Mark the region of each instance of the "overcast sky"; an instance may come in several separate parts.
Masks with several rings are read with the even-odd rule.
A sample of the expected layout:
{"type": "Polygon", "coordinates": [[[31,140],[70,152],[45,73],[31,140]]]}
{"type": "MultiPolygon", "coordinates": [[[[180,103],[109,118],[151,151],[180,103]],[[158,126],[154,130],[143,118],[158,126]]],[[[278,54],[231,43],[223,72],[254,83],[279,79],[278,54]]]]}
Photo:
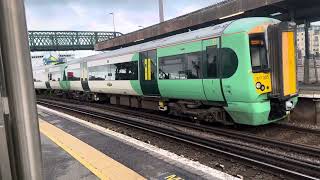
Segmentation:
{"type": "MultiPolygon", "coordinates": [[[[113,31],[112,15],[108,13],[113,12],[115,16],[115,25],[116,31],[126,33],[138,30],[141,26],[145,27],[159,23],[158,4],[158,0],[25,0],[26,13],[28,28],[30,30],[56,30],[95,31],[113,31]]],[[[163,0],[164,4],[164,16],[165,20],[171,19],[211,5],[224,0],[163,0]]],[[[89,51],[76,51],[76,57],[86,56],[97,52],[89,51]]]]}
{"type": "MultiPolygon", "coordinates": [[[[141,26],[145,27],[159,23],[158,4],[158,0],[25,0],[28,29],[31,30],[78,30],[101,31],[113,31],[112,15],[108,13],[113,12],[115,16],[115,25],[116,31],[126,33],[137,30],[141,26]]],[[[164,18],[167,20],[182,15],[219,2],[223,0],[164,0],[164,18]]]]}

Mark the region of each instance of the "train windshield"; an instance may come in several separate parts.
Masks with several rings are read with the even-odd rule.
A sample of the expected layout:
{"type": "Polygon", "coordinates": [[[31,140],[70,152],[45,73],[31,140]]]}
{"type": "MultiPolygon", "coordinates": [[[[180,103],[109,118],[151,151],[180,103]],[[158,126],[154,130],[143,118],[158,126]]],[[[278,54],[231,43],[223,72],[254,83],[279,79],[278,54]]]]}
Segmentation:
{"type": "Polygon", "coordinates": [[[264,35],[263,33],[261,34],[250,35],[250,47],[251,63],[253,72],[256,72],[269,70],[268,62],[267,57],[267,53],[264,35]]]}

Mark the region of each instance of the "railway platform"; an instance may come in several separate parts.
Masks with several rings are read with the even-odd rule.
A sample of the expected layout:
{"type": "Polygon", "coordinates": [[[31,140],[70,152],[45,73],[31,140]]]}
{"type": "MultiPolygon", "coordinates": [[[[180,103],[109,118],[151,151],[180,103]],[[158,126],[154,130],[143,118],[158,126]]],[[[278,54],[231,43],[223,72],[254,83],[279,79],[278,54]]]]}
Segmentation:
{"type": "Polygon", "coordinates": [[[45,179],[142,179],[238,179],[238,178],[188,159],[185,158],[119,133],[112,131],[91,123],[74,117],[42,106],[38,106],[39,123],[41,135],[42,154],[44,167],[43,171],[45,179]]]}
{"type": "Polygon", "coordinates": [[[300,83],[299,86],[299,98],[298,103],[291,116],[291,119],[296,122],[299,123],[310,125],[320,125],[320,84],[306,84],[300,83]]]}

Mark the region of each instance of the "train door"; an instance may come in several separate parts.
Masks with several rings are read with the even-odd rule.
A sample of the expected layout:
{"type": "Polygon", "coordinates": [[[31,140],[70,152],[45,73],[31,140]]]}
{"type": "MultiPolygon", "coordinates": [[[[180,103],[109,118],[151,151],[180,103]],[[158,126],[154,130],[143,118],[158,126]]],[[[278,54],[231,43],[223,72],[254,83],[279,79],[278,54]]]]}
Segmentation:
{"type": "Polygon", "coordinates": [[[223,94],[221,87],[220,74],[219,51],[219,43],[220,39],[219,38],[215,38],[213,39],[203,40],[202,43],[203,53],[204,51],[203,58],[203,86],[206,98],[209,101],[220,102],[225,103],[224,99],[223,94]]]}
{"type": "Polygon", "coordinates": [[[47,89],[51,89],[50,82],[52,74],[50,73],[49,72],[49,68],[45,68],[45,73],[47,76],[45,83],[47,89]]]}
{"type": "Polygon", "coordinates": [[[90,90],[88,82],[88,67],[87,62],[83,62],[80,64],[81,76],[81,83],[83,90],[87,92],[90,91],[90,90]]]}
{"type": "Polygon", "coordinates": [[[152,96],[158,96],[160,95],[158,87],[157,78],[157,57],[156,50],[150,50],[148,51],[140,52],[139,55],[140,78],[140,83],[143,94],[143,95],[152,96]]]}

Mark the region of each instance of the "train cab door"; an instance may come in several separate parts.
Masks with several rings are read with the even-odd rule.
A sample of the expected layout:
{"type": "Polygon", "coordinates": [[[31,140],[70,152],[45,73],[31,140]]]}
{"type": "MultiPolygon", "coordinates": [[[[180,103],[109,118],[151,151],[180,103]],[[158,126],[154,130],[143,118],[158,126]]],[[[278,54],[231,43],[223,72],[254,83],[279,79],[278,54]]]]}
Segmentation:
{"type": "Polygon", "coordinates": [[[209,102],[210,101],[225,103],[224,99],[223,94],[221,87],[220,74],[219,51],[219,44],[220,40],[219,38],[215,38],[213,39],[203,40],[202,42],[203,56],[203,86],[206,98],[209,102]]]}
{"type": "Polygon", "coordinates": [[[157,51],[155,50],[151,50],[147,51],[141,52],[139,54],[139,62],[140,80],[140,84],[143,95],[150,96],[159,96],[160,94],[159,92],[157,78],[158,80],[157,71],[157,51]]]}

